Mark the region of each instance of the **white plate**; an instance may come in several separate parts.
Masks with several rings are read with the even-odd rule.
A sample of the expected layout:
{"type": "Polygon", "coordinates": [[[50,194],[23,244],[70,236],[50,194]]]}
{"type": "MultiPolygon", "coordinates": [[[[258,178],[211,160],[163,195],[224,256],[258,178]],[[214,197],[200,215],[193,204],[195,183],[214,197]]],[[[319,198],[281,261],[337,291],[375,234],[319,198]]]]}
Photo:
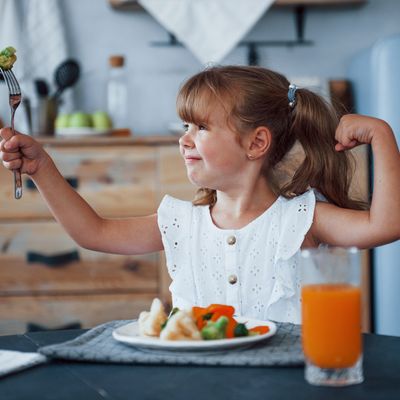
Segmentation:
{"type": "Polygon", "coordinates": [[[56,131],[56,135],[61,136],[69,136],[73,137],[82,136],[93,136],[106,135],[110,133],[110,129],[102,130],[89,127],[73,127],[69,128],[57,128],[56,131]]]}
{"type": "Polygon", "coordinates": [[[250,318],[240,317],[234,317],[238,322],[245,323],[248,328],[260,325],[269,325],[270,331],[266,334],[243,337],[229,339],[211,340],[187,341],[178,341],[162,340],[158,338],[140,336],[138,322],[135,321],[117,328],[113,332],[113,336],[116,340],[135,347],[165,350],[194,351],[207,350],[218,350],[237,347],[246,346],[256,342],[264,340],[272,336],[276,333],[276,325],[271,321],[263,321],[250,318]]]}

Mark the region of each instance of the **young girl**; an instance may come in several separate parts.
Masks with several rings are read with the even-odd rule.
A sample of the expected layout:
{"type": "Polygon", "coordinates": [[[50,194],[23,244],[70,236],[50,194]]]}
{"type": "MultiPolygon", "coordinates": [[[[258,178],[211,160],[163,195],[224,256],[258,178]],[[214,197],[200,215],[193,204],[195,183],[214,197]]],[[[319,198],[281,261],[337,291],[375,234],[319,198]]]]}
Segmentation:
{"type": "Polygon", "coordinates": [[[178,142],[190,181],[199,187],[198,195],[192,203],[165,196],[156,214],[140,217],[120,219],[106,219],[99,216],[65,181],[46,152],[33,138],[20,134],[12,136],[9,128],[2,129],[1,153],[4,166],[11,170],[19,168],[32,178],[55,217],[79,246],[98,251],[122,254],[139,254],[165,250],[169,272],[172,278],[171,290],[174,306],[181,307],[222,303],[233,305],[239,314],[255,318],[300,323],[300,283],[298,267],[300,249],[324,244],[367,248],[397,240],[400,236],[400,158],[393,132],[383,120],[348,114],[339,122],[334,112],[320,97],[308,90],[297,88],[280,74],[258,67],[227,66],[210,68],[190,78],[180,90],[177,101],[178,114],[184,122],[185,132],[178,142]],[[345,151],[363,143],[371,144],[374,157],[374,191],[371,206],[368,210],[348,195],[350,177],[349,164],[345,151]],[[273,173],[297,141],[304,149],[304,159],[290,180],[282,185],[273,173]]]}

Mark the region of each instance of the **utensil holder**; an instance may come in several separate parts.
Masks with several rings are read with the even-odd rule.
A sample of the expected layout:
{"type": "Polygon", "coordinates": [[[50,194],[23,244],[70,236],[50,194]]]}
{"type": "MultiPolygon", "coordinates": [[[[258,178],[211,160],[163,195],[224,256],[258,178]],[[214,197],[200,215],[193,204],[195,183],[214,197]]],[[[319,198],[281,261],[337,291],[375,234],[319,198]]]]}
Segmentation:
{"type": "Polygon", "coordinates": [[[52,98],[47,98],[43,99],[40,99],[38,109],[38,135],[43,136],[53,136],[55,132],[55,121],[57,116],[58,108],[57,100],[52,98]]]}

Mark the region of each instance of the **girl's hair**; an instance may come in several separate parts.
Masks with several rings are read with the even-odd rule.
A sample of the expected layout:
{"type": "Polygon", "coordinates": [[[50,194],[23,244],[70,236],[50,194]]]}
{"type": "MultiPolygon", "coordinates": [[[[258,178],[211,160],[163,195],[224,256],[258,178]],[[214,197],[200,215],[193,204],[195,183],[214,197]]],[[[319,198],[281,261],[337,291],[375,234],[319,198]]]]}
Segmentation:
{"type": "MultiPolygon", "coordinates": [[[[260,126],[268,127],[272,135],[272,143],[264,162],[262,173],[269,181],[277,194],[290,198],[303,193],[311,188],[315,188],[330,202],[340,207],[356,209],[366,208],[365,203],[349,198],[349,190],[352,174],[348,152],[336,152],[335,147],[335,131],[338,124],[338,117],[334,109],[321,97],[306,89],[297,89],[295,96],[295,107],[290,107],[288,97],[289,81],[282,75],[261,67],[249,66],[219,66],[209,68],[195,75],[186,81],[180,90],[177,100],[177,110],[181,120],[198,125],[207,121],[208,115],[216,101],[224,108],[227,114],[227,121],[238,134],[244,134],[260,126]],[[303,150],[302,159],[289,180],[284,183],[276,181],[277,172],[288,158],[288,154],[298,140],[303,150]]],[[[216,200],[216,191],[206,188],[200,188],[192,204],[198,205],[214,204],[216,200]]]]}

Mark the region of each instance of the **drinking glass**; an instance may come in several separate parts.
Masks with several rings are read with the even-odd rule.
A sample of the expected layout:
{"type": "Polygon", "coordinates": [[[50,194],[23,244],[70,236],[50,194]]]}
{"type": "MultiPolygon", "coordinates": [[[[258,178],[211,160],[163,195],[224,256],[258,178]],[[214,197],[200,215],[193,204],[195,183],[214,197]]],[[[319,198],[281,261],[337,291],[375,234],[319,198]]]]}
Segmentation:
{"type": "Polygon", "coordinates": [[[310,384],[325,386],[342,386],[360,383],[363,381],[362,355],[361,316],[360,263],[360,251],[356,248],[320,247],[316,249],[309,249],[301,251],[302,297],[302,340],[305,359],[305,378],[310,384]]]}

